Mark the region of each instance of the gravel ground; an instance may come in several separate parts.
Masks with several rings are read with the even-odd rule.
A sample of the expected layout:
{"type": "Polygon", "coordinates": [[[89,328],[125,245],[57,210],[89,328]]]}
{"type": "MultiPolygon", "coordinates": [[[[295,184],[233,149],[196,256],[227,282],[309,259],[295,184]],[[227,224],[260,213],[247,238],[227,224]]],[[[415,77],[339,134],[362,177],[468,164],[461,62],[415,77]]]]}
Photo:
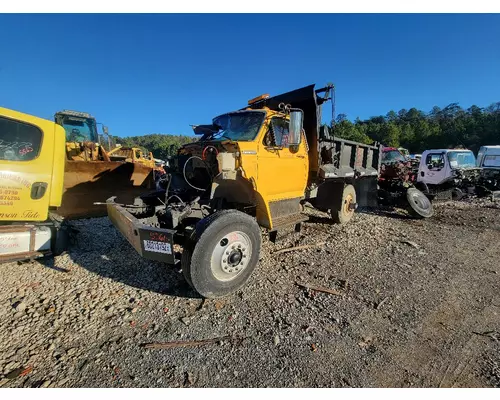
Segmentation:
{"type": "Polygon", "coordinates": [[[70,252],[53,260],[3,264],[0,285],[0,386],[7,387],[422,387],[500,387],[500,207],[486,201],[437,203],[433,219],[413,220],[400,213],[386,211],[358,213],[347,226],[332,225],[326,215],[309,210],[310,218],[300,233],[282,234],[275,245],[265,239],[261,261],[249,284],[233,296],[218,300],[201,300],[186,284],[179,269],[141,259],[106,218],[76,221],[77,241],[70,252]],[[214,343],[192,348],[148,349],[141,346],[146,343],[217,338],[226,337],[214,343]],[[275,254],[280,248],[325,242],[325,244],[299,251],[275,254]],[[332,295],[300,287],[297,283],[325,287],[338,292],[332,295]]]}

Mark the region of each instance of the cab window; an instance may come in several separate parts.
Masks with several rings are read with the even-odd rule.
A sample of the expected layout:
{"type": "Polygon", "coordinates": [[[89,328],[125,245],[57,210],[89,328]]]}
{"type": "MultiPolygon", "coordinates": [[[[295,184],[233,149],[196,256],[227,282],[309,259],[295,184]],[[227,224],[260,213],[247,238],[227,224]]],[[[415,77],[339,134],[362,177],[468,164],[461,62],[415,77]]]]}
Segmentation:
{"type": "Polygon", "coordinates": [[[0,117],[0,160],[19,161],[28,161],[32,160],[38,156],[40,150],[42,139],[42,132],[38,127],[22,122],[10,119],[4,117],[0,117]]]}
{"type": "Polygon", "coordinates": [[[444,155],[441,153],[435,153],[433,154],[428,154],[426,158],[426,164],[429,169],[434,169],[432,170],[442,169],[444,166],[444,155]]]}
{"type": "Polygon", "coordinates": [[[276,117],[271,119],[270,128],[265,137],[265,145],[267,146],[288,147],[289,125],[289,121],[283,118],[278,118],[276,117]]]}

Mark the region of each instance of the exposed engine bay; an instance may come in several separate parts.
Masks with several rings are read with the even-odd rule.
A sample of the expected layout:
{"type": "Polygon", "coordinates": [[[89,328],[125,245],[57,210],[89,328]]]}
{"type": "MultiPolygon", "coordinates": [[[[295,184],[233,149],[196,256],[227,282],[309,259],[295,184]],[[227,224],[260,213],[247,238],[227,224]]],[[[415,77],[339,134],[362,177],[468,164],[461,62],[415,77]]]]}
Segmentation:
{"type": "Polygon", "coordinates": [[[141,196],[136,198],[133,206],[127,206],[127,210],[137,218],[141,218],[148,225],[164,229],[177,229],[181,235],[184,227],[195,224],[197,220],[204,218],[218,208],[217,200],[211,198],[211,190],[214,179],[221,173],[221,158],[220,154],[237,152],[237,144],[231,141],[207,140],[201,140],[194,143],[188,144],[179,149],[178,154],[170,160],[169,166],[165,168],[165,173],[160,176],[156,183],[156,191],[141,196]]]}

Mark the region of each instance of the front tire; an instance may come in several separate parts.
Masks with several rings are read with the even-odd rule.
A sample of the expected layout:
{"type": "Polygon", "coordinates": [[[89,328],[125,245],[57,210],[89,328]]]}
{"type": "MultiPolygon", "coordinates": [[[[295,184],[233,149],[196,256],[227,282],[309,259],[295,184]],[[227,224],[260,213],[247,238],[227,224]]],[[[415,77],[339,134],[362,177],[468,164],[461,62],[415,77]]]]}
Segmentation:
{"type": "Polygon", "coordinates": [[[261,234],[259,226],[251,216],[236,210],[223,210],[213,214],[199,222],[196,231],[196,239],[186,246],[183,252],[181,263],[184,276],[192,288],[204,297],[209,298],[223,297],[233,293],[246,284],[257,265],[259,258],[261,243],[261,234]]]}

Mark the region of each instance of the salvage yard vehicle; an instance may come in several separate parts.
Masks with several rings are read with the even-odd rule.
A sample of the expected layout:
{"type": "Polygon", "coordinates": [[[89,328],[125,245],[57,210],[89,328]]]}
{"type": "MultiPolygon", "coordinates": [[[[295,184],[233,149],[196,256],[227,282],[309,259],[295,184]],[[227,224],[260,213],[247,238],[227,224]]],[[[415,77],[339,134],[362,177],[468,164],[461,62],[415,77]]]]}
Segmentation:
{"type": "Polygon", "coordinates": [[[403,156],[404,156],[406,160],[410,160],[411,159],[410,156],[409,150],[405,148],[401,147],[398,148],[398,149],[403,156]]]}
{"type": "Polygon", "coordinates": [[[247,282],[258,263],[261,244],[261,228],[267,231],[273,241],[277,231],[287,227],[294,227],[298,230],[307,217],[301,212],[303,203],[307,201],[320,210],[328,211],[335,222],[346,223],[351,219],[357,207],[375,203],[380,156],[380,147],[334,138],[327,126],[321,126],[322,103],[333,99],[334,85],[315,90],[315,84],[277,96],[263,95],[250,100],[247,107],[215,117],[211,124],[194,126],[194,132],[201,136],[199,141],[182,146],[171,160],[164,189],[140,197],[131,205],[116,203],[114,198],[108,199],[108,214],[111,221],[142,257],[175,265],[177,255],[173,245],[182,247],[181,266],[186,281],[202,296],[210,298],[228,295],[239,289],[247,282]]]}
{"type": "Polygon", "coordinates": [[[382,156],[380,172],[378,183],[378,196],[379,204],[388,206],[399,207],[407,210],[412,217],[423,218],[427,218],[433,216],[433,209],[431,201],[427,197],[427,196],[415,187],[417,172],[415,165],[402,154],[400,149],[392,147],[384,147],[382,151],[382,156]]]}
{"type": "MultiPolygon", "coordinates": [[[[57,211],[59,215],[67,219],[106,216],[106,206],[95,204],[100,202],[104,204],[105,200],[115,194],[121,201],[131,201],[137,196],[153,188],[155,183],[153,173],[154,163],[135,162],[121,159],[117,160],[111,160],[106,147],[106,143],[102,143],[97,127],[96,119],[88,113],[68,110],[63,110],[55,114],[55,122],[62,126],[66,133],[66,156],[64,182],[62,203],[57,211]]],[[[104,135],[109,137],[106,126],[104,128],[104,135]]]]}
{"type": "Polygon", "coordinates": [[[150,151],[147,156],[144,153],[140,148],[118,145],[109,151],[108,155],[111,161],[123,161],[128,162],[139,163],[147,166],[151,168],[155,168],[156,164],[155,159],[150,151]]]}
{"type": "Polygon", "coordinates": [[[476,167],[476,160],[472,151],[465,149],[437,149],[435,150],[427,150],[423,152],[419,167],[416,186],[430,198],[459,200],[466,195],[475,193],[475,187],[480,177],[480,173],[481,169],[476,167]]]}
{"type": "Polygon", "coordinates": [[[496,145],[497,146],[482,146],[479,150],[476,164],[481,170],[480,184],[478,186],[478,190],[479,194],[491,194],[494,200],[500,199],[500,146],[496,145]]]}
{"type": "Polygon", "coordinates": [[[53,211],[61,204],[63,189],[65,149],[65,131],[61,126],[51,121],[0,107],[0,262],[38,258],[50,254],[59,254],[65,249],[68,238],[68,232],[62,221],[53,211]]]}

